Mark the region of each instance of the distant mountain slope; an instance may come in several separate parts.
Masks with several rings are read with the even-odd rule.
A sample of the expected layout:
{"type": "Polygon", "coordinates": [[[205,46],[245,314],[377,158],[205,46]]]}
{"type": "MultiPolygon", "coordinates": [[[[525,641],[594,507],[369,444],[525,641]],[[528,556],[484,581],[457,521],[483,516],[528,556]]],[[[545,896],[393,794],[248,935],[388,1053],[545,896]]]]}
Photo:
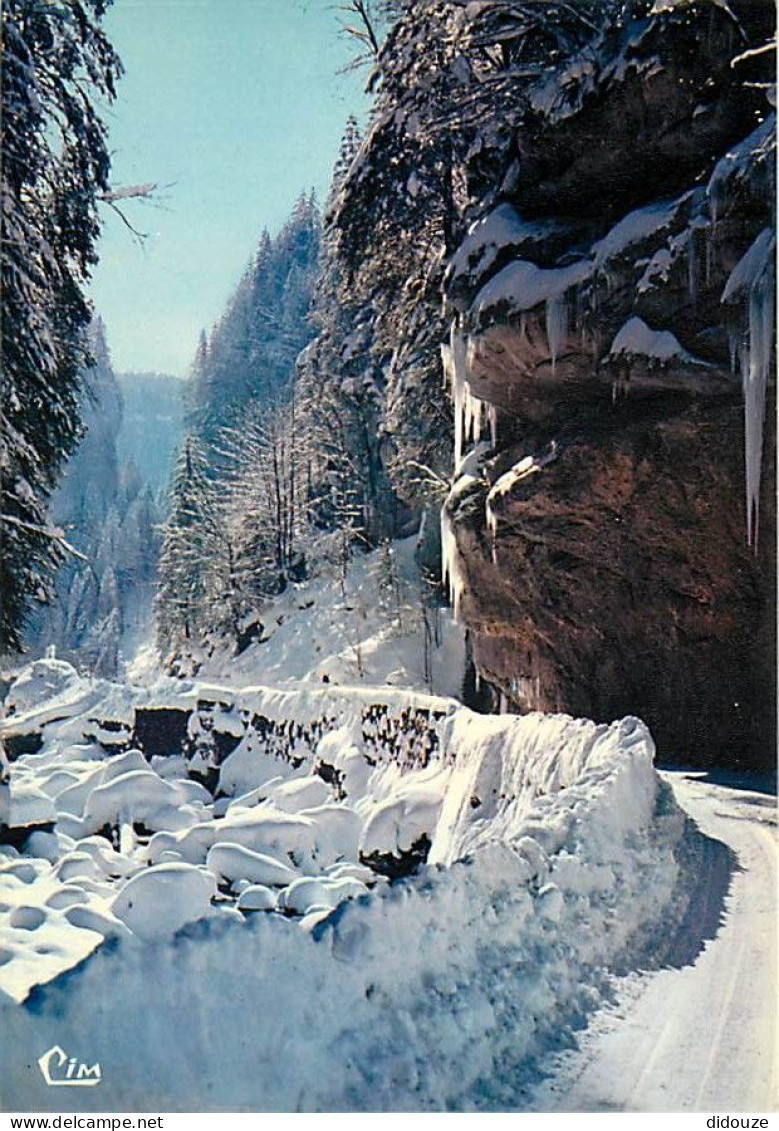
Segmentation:
{"type": "Polygon", "coordinates": [[[151,373],[124,373],[117,376],[124,406],[123,417],[117,440],[118,453],[122,462],[137,464],[146,482],[155,491],[166,485],[183,432],[184,400],[186,385],[181,379],[167,374],[151,373]]]}

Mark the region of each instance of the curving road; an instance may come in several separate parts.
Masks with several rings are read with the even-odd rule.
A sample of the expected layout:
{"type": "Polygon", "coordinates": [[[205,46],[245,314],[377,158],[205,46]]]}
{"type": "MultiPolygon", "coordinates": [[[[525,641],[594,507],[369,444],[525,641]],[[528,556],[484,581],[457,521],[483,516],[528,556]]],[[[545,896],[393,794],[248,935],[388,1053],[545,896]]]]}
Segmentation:
{"type": "Polygon", "coordinates": [[[561,1055],[553,1075],[534,1092],[531,1110],[590,1111],[704,1111],[720,1113],[771,1112],[779,1106],[777,1062],[777,814],[775,797],[743,788],[713,784],[695,773],[674,772],[663,774],[671,782],[680,804],[709,839],[696,865],[700,875],[699,896],[674,942],[662,971],[632,976],[619,983],[616,1005],[599,1016],[582,1037],[577,1051],[561,1055]],[[694,958],[696,938],[710,936],[702,951],[694,958]],[[721,895],[727,889],[720,923],[721,895]]]}

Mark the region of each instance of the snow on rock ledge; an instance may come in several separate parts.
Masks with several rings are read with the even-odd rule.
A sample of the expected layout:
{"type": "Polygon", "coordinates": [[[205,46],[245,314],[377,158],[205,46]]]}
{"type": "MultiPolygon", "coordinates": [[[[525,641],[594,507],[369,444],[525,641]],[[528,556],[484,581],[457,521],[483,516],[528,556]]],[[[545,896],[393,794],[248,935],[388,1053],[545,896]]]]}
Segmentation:
{"type": "Polygon", "coordinates": [[[614,339],[609,352],[610,356],[645,357],[659,363],[667,363],[673,360],[680,360],[689,364],[706,365],[703,361],[694,357],[683,348],[674,334],[666,330],[653,330],[639,317],[633,316],[623,326],[614,339]]]}

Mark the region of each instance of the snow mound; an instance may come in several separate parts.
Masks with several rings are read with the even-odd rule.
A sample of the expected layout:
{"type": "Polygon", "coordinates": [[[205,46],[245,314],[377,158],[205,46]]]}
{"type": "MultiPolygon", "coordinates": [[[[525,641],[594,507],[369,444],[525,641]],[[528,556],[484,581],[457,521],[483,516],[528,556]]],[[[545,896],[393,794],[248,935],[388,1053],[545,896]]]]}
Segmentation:
{"type": "Polygon", "coordinates": [[[267,887],[284,887],[295,881],[298,875],[294,868],[278,859],[243,847],[234,843],[218,842],[208,851],[206,862],[208,869],[221,881],[225,881],[230,884],[238,880],[244,880],[267,887]]]}
{"type": "Polygon", "coordinates": [[[122,820],[141,821],[150,828],[156,828],[164,818],[164,810],[180,800],[177,790],[150,770],[132,770],[120,775],[93,789],[89,796],[84,812],[84,829],[94,832],[106,825],[113,825],[122,820]]]}
{"type": "Polygon", "coordinates": [[[114,915],[125,923],[135,935],[145,940],[155,940],[167,937],[189,923],[208,916],[216,887],[213,876],[205,870],[190,865],[173,863],[159,865],[132,877],[112,902],[111,909],[114,915]]]}
{"type": "Polygon", "coordinates": [[[81,682],[74,668],[68,663],[54,659],[44,658],[34,662],[22,671],[15,681],[7,697],[5,706],[8,715],[21,714],[45,700],[52,706],[60,702],[69,702],[81,689],[81,682]]]}
{"type": "Polygon", "coordinates": [[[276,910],[278,904],[278,894],[268,887],[263,885],[256,884],[243,888],[239,897],[237,906],[240,911],[248,912],[276,910]]]}
{"type": "Polygon", "coordinates": [[[31,785],[18,784],[12,781],[10,786],[5,814],[0,811],[0,821],[12,828],[23,828],[51,824],[56,818],[56,813],[50,800],[43,791],[31,785]]]}

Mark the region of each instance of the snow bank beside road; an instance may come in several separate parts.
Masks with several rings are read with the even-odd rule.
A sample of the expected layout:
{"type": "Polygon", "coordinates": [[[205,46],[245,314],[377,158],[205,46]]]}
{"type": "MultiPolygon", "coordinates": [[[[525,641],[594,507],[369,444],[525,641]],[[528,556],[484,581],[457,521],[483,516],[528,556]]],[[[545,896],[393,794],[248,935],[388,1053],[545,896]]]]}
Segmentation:
{"type": "Polygon", "coordinates": [[[4,1030],[18,1034],[0,1088],[19,1106],[43,1107],[48,1100],[24,1067],[54,1042],[79,1048],[81,1034],[90,1034],[89,1057],[104,1064],[99,1101],[110,1106],[222,1107],[226,1104],[262,1110],[500,1106],[497,1078],[520,1080],[525,1066],[592,1009],[608,966],[647,957],[644,943],[684,908],[675,855],[684,821],[654,773],[652,738],[635,718],[604,726],[562,716],[477,716],[455,702],[382,689],[294,691],[246,690],[191,688],[191,698],[235,717],[252,723],[220,772],[239,754],[250,777],[250,731],[259,742],[276,710],[307,723],[332,720],[308,747],[293,728],[283,732],[296,757],[278,745],[256,751],[257,778],[244,795],[209,802],[184,779],[188,762],[172,752],[170,773],[137,768],[138,754],[74,748],[60,738],[77,730],[75,718],[44,727],[42,752],[17,758],[11,772],[49,795],[59,817],[53,832],[35,833],[21,856],[7,846],[0,874],[0,943],[10,957],[0,969],[0,989],[16,1001],[113,938],[66,980],[36,991],[34,1012],[9,1004],[0,1008],[4,1030]]]}

